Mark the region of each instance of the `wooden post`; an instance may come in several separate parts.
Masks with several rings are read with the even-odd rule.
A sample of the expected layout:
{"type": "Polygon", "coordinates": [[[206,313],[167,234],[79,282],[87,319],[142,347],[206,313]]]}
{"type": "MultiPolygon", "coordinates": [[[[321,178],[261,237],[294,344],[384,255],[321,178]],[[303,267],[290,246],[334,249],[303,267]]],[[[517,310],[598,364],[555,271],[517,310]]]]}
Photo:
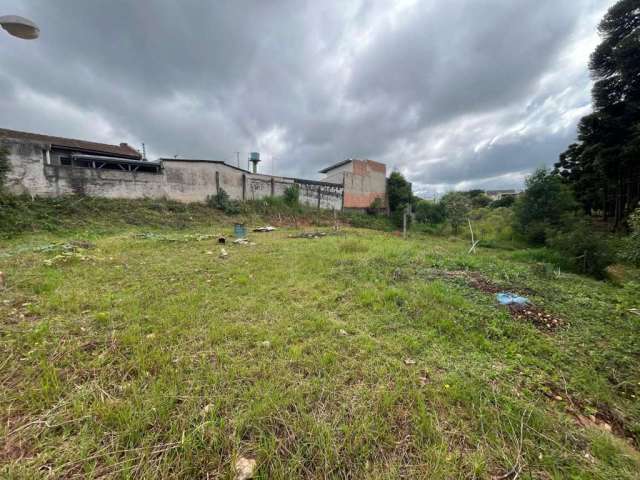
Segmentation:
{"type": "Polygon", "coordinates": [[[215,174],[216,193],[217,194],[219,194],[220,190],[220,184],[219,171],[216,171],[215,174]]]}
{"type": "Polygon", "coordinates": [[[470,219],[468,219],[468,222],[471,234],[471,247],[468,252],[469,254],[471,253],[475,253],[475,249],[477,245],[479,242],[479,240],[476,241],[474,238],[474,233],[471,226],[470,219]]]}
{"type": "Polygon", "coordinates": [[[407,240],[407,213],[408,207],[406,207],[403,213],[403,239],[407,240]]]}

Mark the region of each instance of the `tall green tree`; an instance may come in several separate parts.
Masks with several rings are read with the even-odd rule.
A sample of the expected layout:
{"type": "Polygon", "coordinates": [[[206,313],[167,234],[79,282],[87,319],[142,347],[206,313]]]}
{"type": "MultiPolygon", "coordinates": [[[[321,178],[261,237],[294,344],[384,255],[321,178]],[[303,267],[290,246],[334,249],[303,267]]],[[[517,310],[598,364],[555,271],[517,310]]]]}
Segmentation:
{"type": "Polygon", "coordinates": [[[573,187],[577,197],[586,212],[591,213],[595,210],[601,210],[605,217],[613,217],[618,227],[640,199],[640,2],[636,0],[621,0],[611,7],[599,25],[599,32],[603,40],[592,55],[589,67],[594,81],[592,94],[594,112],[582,119],[578,127],[578,143],[572,145],[561,155],[555,171],[569,184],[573,187]]]}
{"type": "Polygon", "coordinates": [[[514,222],[514,229],[527,238],[531,242],[541,244],[545,242],[548,230],[560,228],[568,220],[568,216],[577,210],[578,206],[569,187],[563,183],[559,177],[544,169],[539,169],[526,179],[526,190],[517,200],[514,207],[515,213],[514,222]]]}
{"type": "Polygon", "coordinates": [[[467,218],[471,207],[471,203],[467,194],[462,192],[449,192],[441,198],[440,202],[444,207],[446,218],[450,224],[454,233],[457,234],[459,230],[460,226],[462,226],[467,218]]]}
{"type": "Polygon", "coordinates": [[[408,182],[400,172],[392,172],[387,181],[387,191],[389,208],[392,213],[403,209],[410,205],[413,197],[412,192],[412,187],[410,182],[408,182]]]}

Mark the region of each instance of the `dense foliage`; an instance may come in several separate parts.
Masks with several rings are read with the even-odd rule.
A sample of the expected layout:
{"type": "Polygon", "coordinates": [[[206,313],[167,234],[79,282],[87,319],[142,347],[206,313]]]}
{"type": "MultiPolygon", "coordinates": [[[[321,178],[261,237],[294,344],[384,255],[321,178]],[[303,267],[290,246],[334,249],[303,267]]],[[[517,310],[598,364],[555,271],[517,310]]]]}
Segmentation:
{"type": "MultiPolygon", "coordinates": [[[[411,183],[407,181],[401,173],[397,172],[392,172],[390,176],[387,180],[387,195],[392,223],[398,227],[403,227],[404,215],[410,209],[413,199],[411,183]]],[[[406,222],[410,223],[411,219],[410,215],[406,222]]]]}
{"type": "Polygon", "coordinates": [[[415,220],[420,223],[439,224],[445,221],[446,216],[444,204],[427,200],[420,199],[416,201],[415,208],[415,220]]]}
{"type": "Polygon", "coordinates": [[[211,207],[216,208],[223,211],[225,214],[232,215],[240,213],[241,209],[240,203],[238,201],[232,200],[224,189],[220,188],[217,194],[207,197],[207,204],[211,207]]]}
{"type": "Polygon", "coordinates": [[[390,176],[387,180],[387,191],[389,207],[391,213],[405,209],[407,205],[410,205],[412,200],[412,190],[411,183],[408,182],[400,172],[392,172],[390,176]]]}
{"type": "Polygon", "coordinates": [[[575,212],[577,206],[570,189],[556,176],[544,169],[539,169],[526,179],[526,190],[515,203],[515,229],[529,241],[535,244],[543,244],[546,239],[546,232],[549,228],[556,229],[561,227],[563,223],[568,221],[567,216],[575,212]]]}
{"type": "Polygon", "coordinates": [[[488,206],[495,209],[505,207],[512,207],[516,200],[516,196],[512,195],[506,195],[496,200],[491,202],[488,206]]]}
{"type": "Polygon", "coordinates": [[[471,203],[467,195],[462,192],[449,192],[442,197],[441,202],[443,205],[447,220],[450,224],[454,233],[457,234],[461,225],[463,225],[467,219],[471,207],[471,203]]]}
{"type": "Polygon", "coordinates": [[[294,184],[286,188],[284,194],[284,200],[287,205],[291,206],[295,206],[299,204],[299,199],[300,191],[299,186],[294,184]]]}
{"type": "Polygon", "coordinates": [[[611,7],[600,24],[599,31],[603,40],[591,56],[590,69],[595,82],[592,93],[594,112],[582,118],[578,127],[578,142],[572,145],[561,155],[555,170],[574,190],[586,213],[601,211],[605,218],[612,217],[619,227],[640,199],[640,10],[638,0],[621,0],[611,7]]]}
{"type": "Polygon", "coordinates": [[[629,223],[631,230],[630,236],[626,239],[626,243],[623,254],[623,259],[640,267],[640,206],[629,216],[629,223]]]}

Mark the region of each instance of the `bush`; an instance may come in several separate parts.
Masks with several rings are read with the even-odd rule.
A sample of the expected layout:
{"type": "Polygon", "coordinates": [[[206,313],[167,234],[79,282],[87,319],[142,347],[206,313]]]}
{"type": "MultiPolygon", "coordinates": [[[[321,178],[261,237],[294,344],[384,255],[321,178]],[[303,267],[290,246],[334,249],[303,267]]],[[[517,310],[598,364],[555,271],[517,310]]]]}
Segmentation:
{"type": "Polygon", "coordinates": [[[445,221],[445,213],[444,204],[420,199],[415,206],[415,218],[417,223],[439,224],[445,221]]]}
{"type": "Polygon", "coordinates": [[[523,195],[516,201],[514,206],[515,214],[514,228],[530,242],[537,244],[544,244],[548,230],[560,230],[567,221],[567,217],[578,211],[578,206],[570,189],[562,183],[561,179],[543,168],[536,171],[526,179],[526,189],[523,195]]]}
{"type": "Polygon", "coordinates": [[[494,209],[497,208],[508,207],[506,208],[513,206],[516,200],[516,196],[512,195],[505,195],[499,199],[492,202],[488,205],[489,207],[494,209]]]}
{"type": "Polygon", "coordinates": [[[466,220],[470,210],[470,202],[467,195],[461,192],[449,192],[442,197],[441,202],[444,206],[446,217],[452,228],[454,234],[458,233],[459,228],[466,220]]]}
{"type": "Polygon", "coordinates": [[[372,201],[371,205],[367,208],[366,212],[370,215],[376,215],[380,213],[384,208],[384,204],[382,199],[379,196],[372,201]]]}
{"type": "MultiPolygon", "coordinates": [[[[403,228],[404,219],[403,221],[404,214],[406,210],[406,207],[401,209],[396,210],[391,213],[391,220],[393,224],[398,228],[403,228]]],[[[407,228],[408,230],[412,222],[412,216],[408,214],[407,217],[407,228]]]]}
{"type": "Polygon", "coordinates": [[[219,189],[218,193],[212,196],[207,196],[207,203],[210,207],[222,210],[225,214],[230,215],[235,215],[241,213],[241,204],[237,201],[231,200],[229,196],[224,189],[219,189]]]}
{"type": "Polygon", "coordinates": [[[513,210],[506,208],[491,209],[489,208],[480,208],[470,212],[469,216],[475,233],[477,238],[481,240],[481,245],[486,245],[491,242],[496,245],[500,243],[512,242],[513,238],[513,210]]]}
{"type": "Polygon", "coordinates": [[[287,205],[291,206],[295,206],[299,205],[299,201],[300,189],[298,185],[294,184],[285,189],[284,194],[284,200],[287,205]]]}
{"type": "Polygon", "coordinates": [[[640,206],[629,216],[628,222],[631,229],[631,235],[625,240],[625,244],[622,255],[623,260],[627,261],[637,266],[640,266],[640,206]]]}
{"type": "Polygon", "coordinates": [[[594,231],[588,220],[582,219],[575,222],[569,231],[547,231],[547,245],[562,254],[573,271],[593,276],[597,278],[604,278],[606,268],[613,263],[613,255],[605,238],[600,234],[594,231]]]}

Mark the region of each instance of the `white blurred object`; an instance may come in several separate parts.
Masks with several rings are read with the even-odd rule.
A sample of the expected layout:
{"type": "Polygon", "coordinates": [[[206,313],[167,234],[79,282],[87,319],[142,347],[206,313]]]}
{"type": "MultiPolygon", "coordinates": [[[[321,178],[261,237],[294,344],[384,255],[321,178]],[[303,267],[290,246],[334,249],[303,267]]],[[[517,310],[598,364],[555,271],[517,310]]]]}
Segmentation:
{"type": "Polygon", "coordinates": [[[0,17],[0,26],[13,36],[23,39],[35,39],[39,37],[39,33],[40,31],[36,24],[30,20],[23,17],[12,15],[9,15],[0,17]]]}

